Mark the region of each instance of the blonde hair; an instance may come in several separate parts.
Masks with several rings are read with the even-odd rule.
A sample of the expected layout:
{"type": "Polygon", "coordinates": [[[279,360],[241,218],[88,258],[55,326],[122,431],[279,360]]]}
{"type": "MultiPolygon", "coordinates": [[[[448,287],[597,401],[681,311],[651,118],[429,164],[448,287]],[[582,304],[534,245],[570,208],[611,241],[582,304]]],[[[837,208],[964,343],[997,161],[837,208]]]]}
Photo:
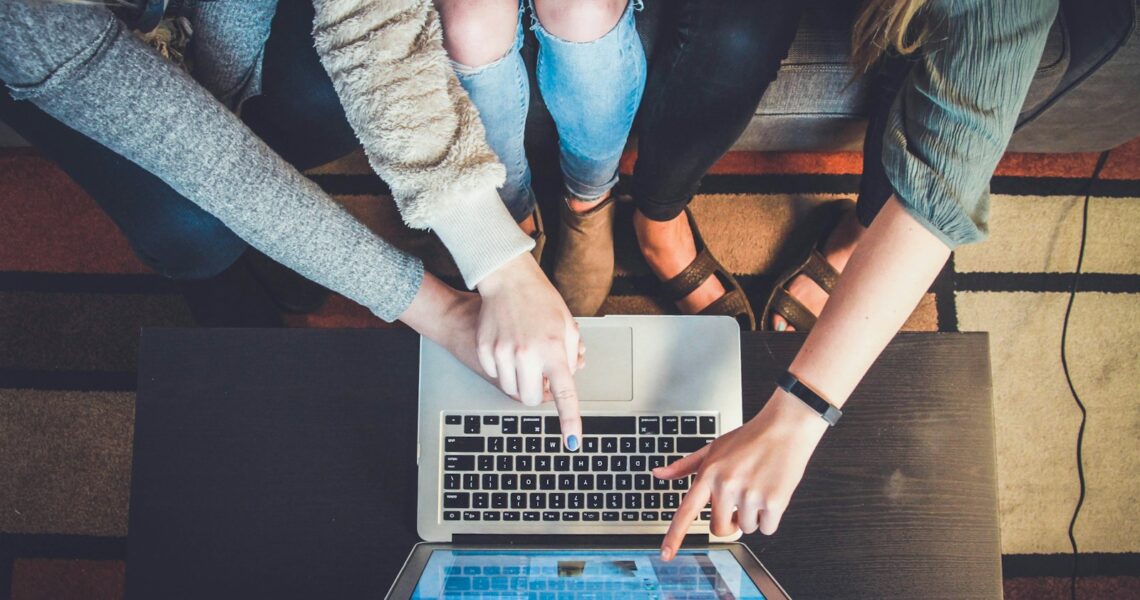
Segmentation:
{"type": "Polygon", "coordinates": [[[927,32],[920,22],[915,21],[928,0],[866,0],[853,26],[851,42],[852,63],[857,75],[865,73],[889,50],[893,51],[905,56],[913,53],[924,43],[927,32]],[[916,30],[912,32],[912,23],[916,26],[916,30]]]}

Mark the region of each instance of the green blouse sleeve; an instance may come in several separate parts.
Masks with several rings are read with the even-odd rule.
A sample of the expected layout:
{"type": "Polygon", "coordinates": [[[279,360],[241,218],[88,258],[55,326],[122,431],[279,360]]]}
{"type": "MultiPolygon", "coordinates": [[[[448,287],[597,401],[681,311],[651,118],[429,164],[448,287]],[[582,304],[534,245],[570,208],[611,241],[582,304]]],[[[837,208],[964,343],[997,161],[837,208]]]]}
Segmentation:
{"type": "Polygon", "coordinates": [[[1008,143],[1058,9],[1058,0],[934,0],[927,8],[928,41],[893,104],[884,135],[882,163],[900,201],[908,212],[951,248],[980,240],[986,238],[989,208],[988,183],[1008,143]]]}

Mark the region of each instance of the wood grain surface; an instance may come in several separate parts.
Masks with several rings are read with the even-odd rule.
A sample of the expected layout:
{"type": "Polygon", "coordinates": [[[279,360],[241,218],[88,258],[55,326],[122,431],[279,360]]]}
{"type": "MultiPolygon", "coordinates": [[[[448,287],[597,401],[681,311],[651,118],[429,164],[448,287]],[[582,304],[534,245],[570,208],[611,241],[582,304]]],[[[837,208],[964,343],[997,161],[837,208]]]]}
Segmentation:
{"type": "MultiPolygon", "coordinates": [[[[157,329],[144,331],[141,343],[127,570],[127,598],[381,598],[415,542],[417,338],[407,331],[341,330],[245,330],[157,329]]],[[[1001,580],[988,348],[985,334],[903,334],[889,347],[847,405],[842,422],[825,436],[776,536],[744,539],[794,598],[1001,598],[1001,580]]],[[[743,337],[745,418],[755,413],[773,390],[774,380],[802,342],[800,335],[755,333],[743,337]]]]}

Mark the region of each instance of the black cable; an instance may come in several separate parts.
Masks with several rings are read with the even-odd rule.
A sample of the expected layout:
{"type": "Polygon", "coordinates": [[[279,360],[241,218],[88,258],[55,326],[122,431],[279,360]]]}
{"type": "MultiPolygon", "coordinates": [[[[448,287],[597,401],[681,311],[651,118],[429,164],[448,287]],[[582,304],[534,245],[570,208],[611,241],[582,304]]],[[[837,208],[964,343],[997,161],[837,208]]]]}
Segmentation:
{"type": "Polygon", "coordinates": [[[1087,416],[1087,410],[1074,386],[1069,370],[1066,351],[1067,333],[1072,309],[1080,281],[1087,239],[1088,215],[1093,184],[1098,178],[1107,160],[1110,150],[1101,153],[1086,186],[1086,195],[1083,202],[1081,234],[1077,265],[1073,275],[1068,302],[1064,317],[1061,335],[1061,361],[1065,378],[1072,396],[1081,414],[1076,445],[1076,458],[1079,486],[1079,496],[1068,527],[1068,537],[1072,548],[1073,564],[1070,586],[1071,600],[1077,600],[1077,585],[1079,552],[1074,533],[1075,525],[1086,496],[1086,483],[1083,464],[1082,449],[1087,416]]]}

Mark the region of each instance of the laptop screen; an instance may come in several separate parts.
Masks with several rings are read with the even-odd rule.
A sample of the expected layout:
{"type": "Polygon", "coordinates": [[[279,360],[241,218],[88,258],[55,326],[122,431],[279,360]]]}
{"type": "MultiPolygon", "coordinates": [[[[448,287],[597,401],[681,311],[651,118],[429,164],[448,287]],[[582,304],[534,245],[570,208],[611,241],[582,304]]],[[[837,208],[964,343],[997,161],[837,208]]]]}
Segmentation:
{"type": "Polygon", "coordinates": [[[761,600],[765,598],[733,555],[725,550],[681,550],[672,562],[660,561],[656,550],[560,550],[453,550],[437,549],[431,555],[412,595],[414,599],[437,599],[475,597],[513,598],[575,598],[718,599],[761,600]]]}

